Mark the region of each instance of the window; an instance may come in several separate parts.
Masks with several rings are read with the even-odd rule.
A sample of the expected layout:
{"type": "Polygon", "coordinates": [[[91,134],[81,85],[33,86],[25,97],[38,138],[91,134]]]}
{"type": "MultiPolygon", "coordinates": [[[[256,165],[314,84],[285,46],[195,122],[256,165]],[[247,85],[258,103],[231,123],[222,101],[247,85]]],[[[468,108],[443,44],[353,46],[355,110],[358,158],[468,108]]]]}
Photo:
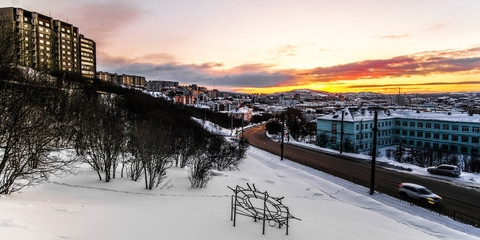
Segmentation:
{"type": "Polygon", "coordinates": [[[456,145],[452,145],[451,147],[451,151],[454,152],[458,152],[458,147],[456,145]]]}
{"type": "Polygon", "coordinates": [[[356,130],[359,130],[359,125],[356,125],[356,130]]]}
{"type": "Polygon", "coordinates": [[[452,130],[457,131],[458,131],[458,125],[452,125],[452,130]]]}
{"type": "Polygon", "coordinates": [[[426,123],[426,128],[431,128],[431,123],[426,123]]]}
{"type": "Polygon", "coordinates": [[[356,140],[359,140],[360,138],[358,134],[356,136],[356,140]]]}
{"type": "Polygon", "coordinates": [[[417,125],[418,128],[423,128],[423,123],[422,122],[418,122],[417,125]]]}
{"type": "Polygon", "coordinates": [[[407,122],[405,121],[403,121],[403,126],[408,126],[407,122]]]}
{"type": "Polygon", "coordinates": [[[461,147],[461,152],[466,154],[468,152],[467,147],[461,147]]]}
{"type": "Polygon", "coordinates": [[[406,135],[404,136],[408,135],[406,130],[402,130],[402,135],[406,135]]]}
{"type": "Polygon", "coordinates": [[[461,141],[466,143],[467,141],[468,143],[468,137],[466,136],[462,136],[462,137],[461,141]]]}
{"type": "Polygon", "coordinates": [[[395,132],[395,134],[400,134],[400,130],[396,129],[395,132]]]}
{"type": "Polygon", "coordinates": [[[443,130],[449,130],[449,125],[444,124],[443,126],[443,130]]]}
{"type": "Polygon", "coordinates": [[[368,134],[366,134],[368,133],[364,134],[364,137],[365,139],[368,138],[368,134]]]}
{"type": "Polygon", "coordinates": [[[472,148],[471,150],[471,154],[474,155],[478,155],[479,150],[476,148],[472,148]]]}
{"type": "Polygon", "coordinates": [[[447,140],[450,138],[448,136],[450,135],[447,134],[442,134],[442,140],[447,140]]]}
{"type": "Polygon", "coordinates": [[[422,142],[421,141],[417,141],[417,146],[420,147],[422,146],[422,142]]]}
{"type": "Polygon", "coordinates": [[[448,145],[445,145],[445,144],[441,146],[441,149],[445,151],[448,151],[448,145]]]}
{"type": "Polygon", "coordinates": [[[409,140],[409,145],[413,145],[412,146],[414,145],[414,141],[413,140],[409,140]]]}
{"type": "Polygon", "coordinates": [[[415,122],[410,122],[410,127],[415,127],[415,122]]]}
{"type": "Polygon", "coordinates": [[[479,142],[479,138],[477,137],[472,137],[472,143],[474,143],[478,144],[479,142]]]}
{"type": "Polygon", "coordinates": [[[467,126],[462,126],[462,132],[468,132],[469,131],[469,127],[467,126]]]}
{"type": "Polygon", "coordinates": [[[370,138],[374,137],[373,136],[372,132],[370,132],[370,138]]]}
{"type": "Polygon", "coordinates": [[[472,127],[472,132],[477,133],[479,133],[479,127],[472,127]]]}
{"type": "Polygon", "coordinates": [[[417,137],[423,137],[423,132],[417,132],[417,137]]]}
{"type": "Polygon", "coordinates": [[[434,124],[434,129],[440,129],[440,124],[434,124]]]}
{"type": "MultiPolygon", "coordinates": [[[[365,124],[364,127],[364,129],[367,129],[368,128],[368,124],[365,124]]],[[[74,45],[76,45],[75,43],[74,45]]]]}
{"type": "Polygon", "coordinates": [[[452,139],[450,140],[454,141],[458,141],[458,135],[452,135],[452,139]]]}
{"type": "Polygon", "coordinates": [[[370,128],[373,128],[373,123],[370,123],[370,128]]]}
{"type": "Polygon", "coordinates": [[[429,132],[425,133],[425,138],[431,138],[431,133],[427,133],[429,132]]]}
{"type": "Polygon", "coordinates": [[[415,136],[415,132],[414,131],[410,131],[410,136],[415,136]]]}
{"type": "Polygon", "coordinates": [[[400,121],[395,121],[395,125],[398,126],[400,126],[400,121]]]}
{"type": "Polygon", "coordinates": [[[434,133],[433,138],[435,139],[439,139],[439,134],[438,133],[434,133]]]}

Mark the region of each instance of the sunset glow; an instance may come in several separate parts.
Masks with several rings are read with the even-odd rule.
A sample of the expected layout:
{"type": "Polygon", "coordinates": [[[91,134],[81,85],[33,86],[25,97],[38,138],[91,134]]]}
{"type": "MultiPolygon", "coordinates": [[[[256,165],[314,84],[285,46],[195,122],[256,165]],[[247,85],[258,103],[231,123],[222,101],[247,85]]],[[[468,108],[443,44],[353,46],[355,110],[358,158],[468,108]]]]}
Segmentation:
{"type": "Polygon", "coordinates": [[[195,84],[217,89],[250,93],[269,93],[299,89],[310,89],[333,92],[353,92],[370,91],[384,93],[406,92],[411,93],[480,91],[480,23],[478,16],[480,9],[480,1],[473,0],[459,1],[435,1],[427,0],[387,1],[373,0],[365,1],[343,0],[339,1],[315,0],[283,1],[248,1],[218,0],[196,1],[187,0],[173,1],[82,0],[76,1],[50,0],[13,0],[1,2],[0,7],[17,7],[46,14],[69,22],[79,27],[81,33],[97,42],[97,70],[145,76],[147,80],[168,80],[177,81],[181,84],[195,84]]]}

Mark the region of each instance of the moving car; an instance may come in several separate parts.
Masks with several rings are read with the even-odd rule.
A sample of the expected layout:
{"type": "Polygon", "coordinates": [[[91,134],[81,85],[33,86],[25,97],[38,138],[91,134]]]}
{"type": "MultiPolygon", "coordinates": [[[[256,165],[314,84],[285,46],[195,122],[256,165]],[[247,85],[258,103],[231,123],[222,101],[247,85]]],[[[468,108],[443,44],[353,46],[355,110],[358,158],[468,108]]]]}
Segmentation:
{"type": "Polygon", "coordinates": [[[442,200],[442,197],[439,196],[435,194],[428,189],[423,186],[417,184],[409,183],[400,183],[399,186],[398,192],[401,196],[405,198],[406,197],[411,198],[418,201],[423,204],[427,204],[435,205],[439,204],[442,200]]]}
{"type": "Polygon", "coordinates": [[[427,171],[432,174],[437,174],[449,176],[454,177],[458,177],[461,175],[461,171],[459,167],[457,166],[445,164],[441,164],[441,165],[430,167],[427,168],[427,171]]]}

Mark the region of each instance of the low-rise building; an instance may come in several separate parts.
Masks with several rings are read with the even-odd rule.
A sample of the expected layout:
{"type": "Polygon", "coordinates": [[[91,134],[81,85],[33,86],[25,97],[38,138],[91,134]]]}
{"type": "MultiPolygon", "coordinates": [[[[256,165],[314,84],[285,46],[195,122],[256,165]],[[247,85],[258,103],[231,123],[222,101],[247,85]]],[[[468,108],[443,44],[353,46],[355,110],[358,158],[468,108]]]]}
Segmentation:
{"type": "MultiPolygon", "coordinates": [[[[454,112],[448,112],[436,113],[432,112],[410,111],[378,110],[377,133],[377,146],[382,147],[401,144],[418,148],[430,148],[454,153],[465,154],[479,154],[480,146],[479,140],[480,136],[480,115],[474,115],[466,113],[454,112]]],[[[339,149],[342,130],[342,111],[343,113],[343,143],[351,147],[352,151],[356,152],[371,151],[373,143],[374,114],[375,110],[369,109],[360,109],[351,113],[348,108],[317,118],[317,143],[322,146],[334,149],[339,149]]]]}

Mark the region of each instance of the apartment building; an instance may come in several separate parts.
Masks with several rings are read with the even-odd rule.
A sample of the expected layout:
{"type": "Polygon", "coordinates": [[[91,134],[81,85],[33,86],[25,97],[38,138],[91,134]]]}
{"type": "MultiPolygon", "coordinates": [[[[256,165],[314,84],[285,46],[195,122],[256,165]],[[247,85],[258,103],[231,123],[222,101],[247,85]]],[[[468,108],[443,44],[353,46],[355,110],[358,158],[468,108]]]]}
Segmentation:
{"type": "Polygon", "coordinates": [[[94,78],[96,69],[96,57],[95,42],[79,34],[79,29],[72,24],[59,20],[54,19],[46,15],[17,8],[10,7],[8,8],[0,8],[0,18],[3,24],[12,26],[15,33],[16,33],[14,50],[17,56],[17,64],[43,71],[51,72],[60,71],[80,74],[84,77],[90,78],[94,78]]]}
{"type": "Polygon", "coordinates": [[[114,84],[128,86],[136,87],[145,88],[146,82],[145,77],[141,76],[129,75],[124,74],[120,75],[116,73],[102,72],[101,71],[96,73],[96,77],[101,80],[103,81],[110,82],[114,84]]]}
{"type": "Polygon", "coordinates": [[[179,84],[178,82],[170,81],[155,80],[151,81],[147,81],[146,83],[146,87],[148,91],[155,91],[159,92],[166,88],[178,88],[179,84]]]}
{"type": "MultiPolygon", "coordinates": [[[[418,148],[431,148],[459,154],[478,154],[480,150],[480,115],[475,115],[466,113],[452,112],[432,113],[434,112],[383,110],[378,110],[377,131],[377,146],[382,147],[400,144],[418,148]]],[[[352,112],[347,108],[327,115],[317,118],[317,137],[319,144],[332,149],[339,149],[342,129],[342,110],[343,112],[343,133],[344,145],[347,141],[352,147],[354,152],[362,152],[371,151],[373,144],[374,110],[364,109],[360,109],[352,112]]]]}

